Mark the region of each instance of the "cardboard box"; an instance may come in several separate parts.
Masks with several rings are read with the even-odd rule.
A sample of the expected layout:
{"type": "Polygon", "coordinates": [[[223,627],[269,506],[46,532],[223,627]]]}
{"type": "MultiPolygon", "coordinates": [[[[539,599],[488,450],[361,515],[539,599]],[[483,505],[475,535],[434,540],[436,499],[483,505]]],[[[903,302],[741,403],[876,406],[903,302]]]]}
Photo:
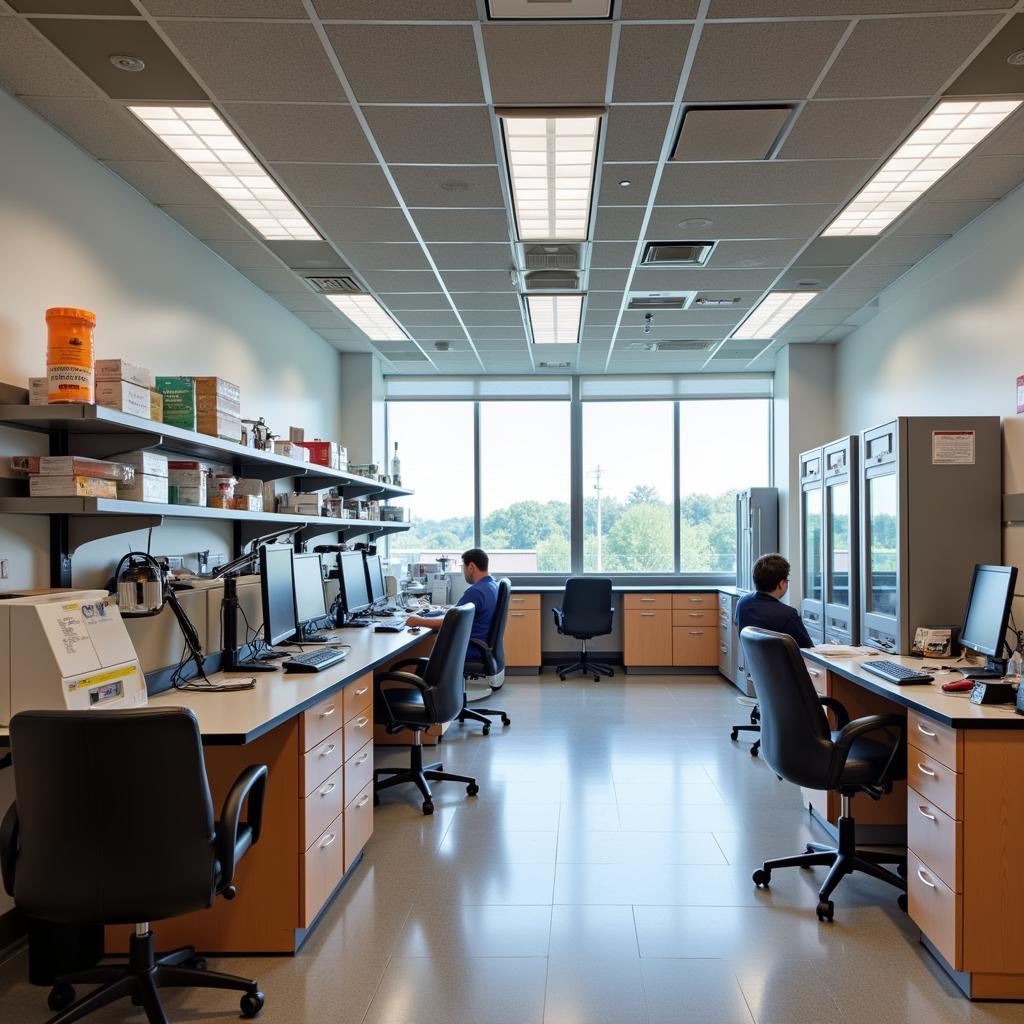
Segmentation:
{"type": "Polygon", "coordinates": [[[305,430],[301,427],[290,426],[289,429],[288,440],[293,443],[302,444],[305,439],[305,430]]]}
{"type": "Polygon", "coordinates": [[[162,394],[156,390],[150,389],[150,415],[151,419],[157,422],[163,422],[163,411],[164,403],[162,394]]]}
{"type": "Polygon", "coordinates": [[[79,476],[31,476],[29,480],[29,492],[31,497],[82,497],[117,498],[117,483],[113,480],[79,476]]]}
{"type": "Polygon", "coordinates": [[[194,380],[190,377],[166,377],[156,376],[156,390],[161,394],[163,401],[163,423],[188,430],[195,430],[196,422],[196,397],[194,380]]]}
{"type": "Polygon", "coordinates": [[[118,497],[127,500],[168,504],[169,486],[167,476],[152,475],[141,473],[136,476],[133,484],[119,484],[117,489],[118,497]]]}
{"type": "Polygon", "coordinates": [[[218,395],[204,395],[196,393],[196,402],[197,416],[201,419],[204,415],[220,413],[240,419],[240,404],[218,395]]]}
{"type": "Polygon", "coordinates": [[[122,381],[134,384],[147,389],[152,389],[154,385],[154,375],[150,370],[121,359],[96,359],[95,364],[95,381],[122,381]]]}
{"type": "Polygon", "coordinates": [[[151,416],[151,406],[149,390],[136,384],[118,380],[112,381],[96,381],[96,404],[102,406],[119,410],[148,420],[151,416]]]}
{"type": "Polygon", "coordinates": [[[181,486],[206,488],[207,484],[207,473],[205,469],[194,470],[190,469],[183,469],[169,468],[168,473],[169,483],[181,486]]]}
{"type": "Polygon", "coordinates": [[[48,405],[48,377],[34,377],[29,379],[29,404],[33,406],[40,405],[48,405]]]}
{"type": "Polygon", "coordinates": [[[301,445],[289,441],[279,440],[274,440],[274,450],[275,454],[301,462],[310,462],[310,455],[308,449],[301,445]]]}
{"type": "Polygon", "coordinates": [[[128,452],[112,457],[113,461],[133,467],[136,473],[162,477],[166,479],[168,475],[168,457],[162,453],[146,450],[128,452]]]}
{"type": "Polygon", "coordinates": [[[64,477],[76,476],[129,482],[134,476],[134,469],[130,466],[119,462],[76,457],[15,456],[9,461],[13,472],[64,477]]]}
{"type": "Polygon", "coordinates": [[[265,482],[261,480],[248,478],[236,479],[235,488],[235,496],[257,496],[263,498],[265,491],[265,482]]]}
{"type": "Polygon", "coordinates": [[[222,494],[210,494],[207,501],[207,506],[212,508],[229,509],[233,507],[232,504],[233,499],[222,494]]]}
{"type": "Polygon", "coordinates": [[[236,493],[235,497],[230,500],[230,507],[235,510],[262,513],[264,509],[262,494],[258,495],[240,495],[236,493]]]}
{"type": "Polygon", "coordinates": [[[238,416],[217,412],[197,413],[196,428],[200,433],[239,443],[241,439],[241,421],[238,416]]]}
{"type": "Polygon", "coordinates": [[[169,504],[206,507],[207,502],[207,493],[205,487],[192,487],[173,484],[169,484],[168,491],[169,504]]]}
{"type": "Polygon", "coordinates": [[[279,511],[287,513],[308,516],[316,516],[320,514],[321,499],[318,494],[303,494],[294,493],[282,496],[279,511]]]}
{"type": "Polygon", "coordinates": [[[319,440],[299,442],[299,444],[309,452],[309,461],[313,464],[324,466],[333,470],[343,470],[347,462],[345,450],[337,442],[319,440]]]}
{"type": "Polygon", "coordinates": [[[196,396],[221,398],[236,406],[240,405],[240,388],[236,385],[217,377],[194,377],[196,396]]]}

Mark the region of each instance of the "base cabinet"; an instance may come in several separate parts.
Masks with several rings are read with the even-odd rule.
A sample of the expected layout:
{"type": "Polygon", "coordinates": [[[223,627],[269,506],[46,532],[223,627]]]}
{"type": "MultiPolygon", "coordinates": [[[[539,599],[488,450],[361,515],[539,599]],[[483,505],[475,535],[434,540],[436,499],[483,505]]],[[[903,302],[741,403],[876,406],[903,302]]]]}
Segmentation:
{"type": "Polygon", "coordinates": [[[718,597],[715,591],[672,593],[625,593],[623,603],[624,641],[624,662],[626,667],[714,667],[718,665],[720,651],[718,597]]]}
{"type": "Polygon", "coordinates": [[[541,662],[541,597],[539,593],[519,593],[513,592],[510,599],[504,639],[506,666],[513,668],[530,668],[539,669],[541,662]]]}

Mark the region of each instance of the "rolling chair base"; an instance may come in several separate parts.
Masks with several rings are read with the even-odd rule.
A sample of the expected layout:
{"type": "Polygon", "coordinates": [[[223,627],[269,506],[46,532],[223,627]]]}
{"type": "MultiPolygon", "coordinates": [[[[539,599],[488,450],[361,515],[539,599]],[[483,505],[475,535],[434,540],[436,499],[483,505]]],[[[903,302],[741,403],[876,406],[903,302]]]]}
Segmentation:
{"type": "Polygon", "coordinates": [[[49,995],[48,1003],[51,1010],[58,1011],[46,1024],[70,1024],[119,999],[129,997],[134,1005],[142,1006],[149,1024],[170,1024],[159,997],[159,988],[184,987],[215,988],[244,992],[240,1002],[242,1017],[254,1018],[264,1006],[265,997],[254,980],[205,970],[205,959],[197,956],[193,947],[183,947],[158,958],[154,952],[153,932],[140,932],[139,927],[131,937],[127,964],[102,965],[58,978],[49,995]],[[99,984],[99,988],[75,1001],[74,986],[80,984],[99,984]]]}
{"type": "Polygon", "coordinates": [[[758,705],[755,704],[750,711],[750,724],[734,725],[731,730],[730,737],[732,741],[737,741],[739,732],[750,732],[758,734],[758,737],[752,745],[750,749],[751,756],[758,756],[761,742],[759,736],[761,730],[760,723],[760,711],[758,705]]]}
{"type": "Polygon", "coordinates": [[[484,708],[469,708],[467,698],[464,697],[463,708],[456,720],[462,725],[468,720],[483,723],[482,735],[488,735],[491,727],[490,717],[500,718],[502,724],[505,728],[511,724],[511,720],[504,711],[484,708]]]}
{"type": "Polygon", "coordinates": [[[422,810],[424,815],[432,815],[434,808],[429,781],[453,781],[467,783],[467,795],[474,796],[480,791],[475,778],[443,772],[443,763],[423,764],[422,734],[416,730],[411,751],[410,768],[383,768],[374,770],[374,806],[380,805],[379,794],[382,790],[406,783],[415,783],[423,797],[422,810]]]}
{"type": "Polygon", "coordinates": [[[905,854],[856,849],[855,822],[849,811],[850,796],[844,794],[842,814],[838,822],[838,848],[816,843],[808,843],[803,854],[766,861],[753,874],[752,879],[758,887],[768,887],[773,870],[778,868],[828,866],[830,870],[818,893],[819,899],[816,912],[819,921],[833,921],[834,904],[830,897],[832,893],[845,876],[857,871],[870,875],[901,890],[898,902],[902,911],[907,909],[906,883],[905,879],[907,860],[905,854]],[[898,874],[886,869],[885,864],[896,864],[898,874]]]}

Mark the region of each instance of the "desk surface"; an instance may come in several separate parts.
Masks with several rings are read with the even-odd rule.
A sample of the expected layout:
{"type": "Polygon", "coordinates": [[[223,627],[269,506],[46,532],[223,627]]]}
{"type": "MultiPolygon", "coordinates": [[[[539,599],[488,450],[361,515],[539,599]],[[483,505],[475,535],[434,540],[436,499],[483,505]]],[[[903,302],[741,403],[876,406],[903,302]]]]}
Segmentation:
{"type": "MultiPolygon", "coordinates": [[[[613,593],[663,593],[712,592],[725,593],[735,595],[743,593],[734,586],[730,585],[688,585],[680,584],[659,585],[631,584],[627,582],[613,584],[613,593]]],[[[565,588],[564,584],[559,585],[555,584],[531,585],[513,585],[513,591],[517,593],[563,593],[565,588]]]]}
{"type": "Polygon", "coordinates": [[[1024,716],[1016,714],[1012,706],[980,706],[969,702],[970,691],[955,693],[944,693],[940,686],[945,682],[960,678],[959,673],[936,673],[933,683],[898,686],[860,668],[859,662],[863,660],[889,660],[931,674],[928,662],[917,658],[886,655],[879,655],[873,658],[862,654],[846,658],[826,657],[805,649],[803,654],[806,659],[897,703],[921,714],[955,728],[1024,729],[1024,716]]]}

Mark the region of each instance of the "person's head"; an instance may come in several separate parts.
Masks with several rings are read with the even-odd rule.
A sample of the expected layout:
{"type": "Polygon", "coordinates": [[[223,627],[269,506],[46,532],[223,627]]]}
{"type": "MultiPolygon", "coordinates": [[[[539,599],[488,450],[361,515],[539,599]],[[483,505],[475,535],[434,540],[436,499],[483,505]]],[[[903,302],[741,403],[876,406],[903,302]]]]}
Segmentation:
{"type": "Polygon", "coordinates": [[[752,571],[753,581],[757,591],[779,597],[785,594],[788,589],[790,573],[790,564],[784,557],[777,553],[762,555],[755,563],[752,571]]]}
{"type": "Polygon", "coordinates": [[[467,583],[472,584],[488,575],[489,558],[486,552],[480,548],[471,548],[464,552],[461,557],[464,577],[467,583]]]}

